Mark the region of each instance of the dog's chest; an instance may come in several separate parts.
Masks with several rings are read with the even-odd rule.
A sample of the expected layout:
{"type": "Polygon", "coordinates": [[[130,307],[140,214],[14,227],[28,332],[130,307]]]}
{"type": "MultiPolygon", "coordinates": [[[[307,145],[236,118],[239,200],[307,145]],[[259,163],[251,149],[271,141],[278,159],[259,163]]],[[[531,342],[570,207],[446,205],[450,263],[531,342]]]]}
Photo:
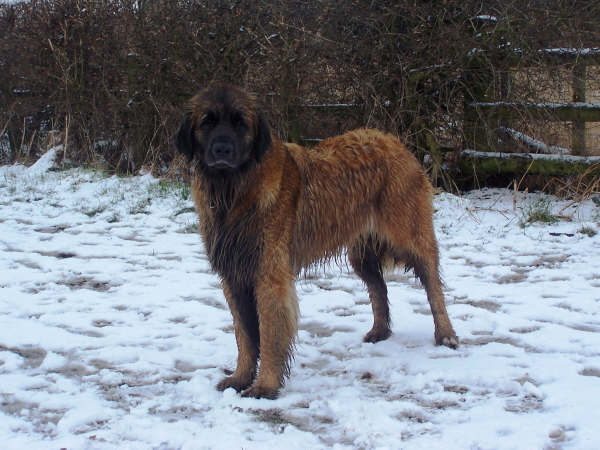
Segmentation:
{"type": "Polygon", "coordinates": [[[213,270],[229,282],[244,285],[254,284],[256,271],[259,265],[262,248],[262,235],[259,222],[254,209],[250,209],[234,220],[227,220],[227,215],[216,214],[215,220],[204,231],[205,244],[209,260],[213,270]]]}

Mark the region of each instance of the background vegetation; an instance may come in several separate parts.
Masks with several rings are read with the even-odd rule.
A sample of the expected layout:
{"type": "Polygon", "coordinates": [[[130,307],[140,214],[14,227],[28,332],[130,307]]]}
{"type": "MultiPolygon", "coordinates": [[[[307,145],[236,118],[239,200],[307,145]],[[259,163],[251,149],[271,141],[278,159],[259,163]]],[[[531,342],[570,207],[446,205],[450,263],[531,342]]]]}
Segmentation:
{"type": "MultiPolygon", "coordinates": [[[[567,0],[416,1],[356,0],[307,1],[293,0],[35,0],[0,6],[0,133],[3,162],[36,158],[49,144],[64,143],[64,159],[75,163],[100,164],[115,171],[134,172],[144,165],[158,172],[166,170],[175,154],[172,138],[181,117],[182,105],[196,91],[214,81],[233,82],[256,92],[280,138],[305,144],[359,126],[373,126],[401,135],[421,158],[428,153],[440,168],[446,149],[459,150],[465,143],[465,104],[475,99],[546,101],[556,95],[556,87],[573,76],[572,67],[543,56],[542,49],[600,47],[600,2],[567,0]]],[[[531,123],[524,118],[510,126],[533,135],[531,123]]]]}

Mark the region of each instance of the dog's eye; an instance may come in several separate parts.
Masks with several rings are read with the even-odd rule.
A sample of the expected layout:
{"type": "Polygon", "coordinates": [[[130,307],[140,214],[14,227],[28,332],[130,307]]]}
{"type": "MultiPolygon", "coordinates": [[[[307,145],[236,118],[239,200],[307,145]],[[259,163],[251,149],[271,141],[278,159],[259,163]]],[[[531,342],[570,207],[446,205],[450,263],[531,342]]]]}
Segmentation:
{"type": "Polygon", "coordinates": [[[243,128],[247,126],[245,121],[241,114],[233,114],[231,117],[231,123],[233,127],[238,129],[243,128]]]}
{"type": "Polygon", "coordinates": [[[209,111],[205,114],[205,115],[200,124],[200,126],[214,126],[218,122],[218,118],[217,117],[213,112],[209,111]]]}

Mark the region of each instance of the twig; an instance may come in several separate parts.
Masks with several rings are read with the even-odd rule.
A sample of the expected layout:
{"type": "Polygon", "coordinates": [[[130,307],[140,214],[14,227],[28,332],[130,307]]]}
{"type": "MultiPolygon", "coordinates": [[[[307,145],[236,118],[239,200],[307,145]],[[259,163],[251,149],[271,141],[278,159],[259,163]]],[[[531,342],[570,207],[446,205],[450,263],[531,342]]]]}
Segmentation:
{"type": "Polygon", "coordinates": [[[66,158],[68,143],[69,131],[70,123],[69,116],[65,114],[65,134],[63,146],[63,159],[62,163],[64,168],[66,158]]]}

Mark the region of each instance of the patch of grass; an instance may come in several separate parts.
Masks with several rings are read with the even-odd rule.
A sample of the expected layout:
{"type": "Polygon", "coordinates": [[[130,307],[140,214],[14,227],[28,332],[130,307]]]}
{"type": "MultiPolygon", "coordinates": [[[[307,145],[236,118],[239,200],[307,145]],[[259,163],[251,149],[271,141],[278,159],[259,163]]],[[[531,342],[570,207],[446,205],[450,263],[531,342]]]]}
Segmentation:
{"type": "Polygon", "coordinates": [[[166,198],[170,196],[175,196],[179,200],[185,201],[189,199],[190,195],[190,187],[186,183],[178,182],[179,181],[171,182],[162,180],[157,183],[152,184],[148,186],[148,194],[152,196],[157,196],[161,198],[166,198]]]}
{"type": "Polygon", "coordinates": [[[121,219],[120,215],[117,213],[115,212],[105,220],[109,223],[115,223],[120,221],[121,219]]]}
{"type": "Polygon", "coordinates": [[[170,189],[168,183],[162,181],[158,181],[160,182],[148,185],[147,190],[149,196],[162,198],[166,198],[170,193],[170,189]]]}
{"type": "Polygon", "coordinates": [[[177,211],[174,215],[175,217],[186,213],[193,213],[195,212],[195,208],[193,207],[186,207],[177,211]]]}
{"type": "Polygon", "coordinates": [[[141,199],[137,201],[137,202],[130,206],[129,211],[128,209],[129,214],[135,215],[136,214],[149,214],[148,208],[152,202],[152,198],[149,196],[146,197],[141,199]]]}
{"type": "Polygon", "coordinates": [[[100,205],[100,204],[93,208],[87,209],[83,211],[84,214],[91,218],[103,212],[107,209],[107,205],[100,205]]]}
{"type": "Polygon", "coordinates": [[[552,224],[559,221],[558,217],[552,214],[552,206],[551,201],[547,198],[540,197],[536,200],[527,204],[521,208],[521,217],[519,221],[520,226],[523,228],[530,224],[538,222],[539,223],[552,224]]]}
{"type": "Polygon", "coordinates": [[[197,233],[198,231],[198,224],[195,222],[191,223],[189,223],[185,225],[182,229],[179,230],[180,233],[188,234],[197,233]]]}
{"type": "Polygon", "coordinates": [[[589,236],[587,237],[592,237],[596,235],[598,233],[597,232],[594,228],[587,226],[583,226],[582,228],[578,230],[578,234],[579,233],[589,236]]]}
{"type": "Polygon", "coordinates": [[[78,191],[79,188],[83,181],[79,178],[78,178],[70,182],[70,191],[74,193],[78,191]]]}
{"type": "Polygon", "coordinates": [[[115,203],[119,203],[125,200],[125,194],[124,190],[120,189],[116,189],[113,193],[112,198],[112,202],[115,203]]]}

